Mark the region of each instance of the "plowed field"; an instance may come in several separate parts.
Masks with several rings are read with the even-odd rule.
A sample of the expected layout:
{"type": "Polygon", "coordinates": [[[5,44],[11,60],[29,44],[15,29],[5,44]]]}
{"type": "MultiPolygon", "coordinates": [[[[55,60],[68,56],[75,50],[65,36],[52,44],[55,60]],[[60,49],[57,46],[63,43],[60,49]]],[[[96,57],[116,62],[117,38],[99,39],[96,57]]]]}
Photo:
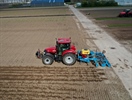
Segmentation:
{"type": "Polygon", "coordinates": [[[109,68],[109,72],[107,72],[103,69],[99,69],[91,67],[40,67],[2,67],[1,65],[0,70],[0,98],[3,100],[24,100],[28,99],[37,100],[48,100],[46,99],[55,100],[99,100],[97,99],[106,100],[122,100],[126,99],[127,100],[131,100],[128,95],[124,88],[115,74],[109,68]],[[109,73],[110,77],[106,77],[109,73]]]}
{"type": "Polygon", "coordinates": [[[77,50],[84,48],[89,48],[93,50],[98,49],[91,39],[86,33],[76,18],[73,14],[68,8],[64,7],[60,8],[37,8],[7,9],[1,10],[0,15],[0,53],[1,51],[0,58],[0,100],[131,100],[129,94],[119,79],[111,68],[96,68],[91,64],[88,65],[84,63],[79,64],[78,62],[72,66],[67,66],[61,63],[54,62],[51,66],[44,66],[41,60],[35,57],[35,53],[39,47],[42,50],[47,47],[54,46],[55,44],[55,38],[62,37],[71,37],[72,43],[76,46],[77,50]]]}

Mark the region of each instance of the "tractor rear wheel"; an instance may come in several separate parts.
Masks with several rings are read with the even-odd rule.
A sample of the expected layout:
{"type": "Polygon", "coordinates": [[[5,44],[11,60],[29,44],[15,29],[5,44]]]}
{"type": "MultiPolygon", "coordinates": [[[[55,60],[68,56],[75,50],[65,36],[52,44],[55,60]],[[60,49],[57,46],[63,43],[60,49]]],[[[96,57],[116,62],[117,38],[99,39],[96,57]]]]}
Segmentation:
{"type": "Polygon", "coordinates": [[[47,55],[44,55],[42,58],[42,60],[43,64],[47,65],[51,65],[52,64],[54,60],[51,56],[47,55]]]}
{"type": "Polygon", "coordinates": [[[63,63],[67,65],[71,65],[75,64],[76,60],[76,55],[75,54],[71,54],[69,53],[64,55],[62,61],[63,59],[63,63]]]}

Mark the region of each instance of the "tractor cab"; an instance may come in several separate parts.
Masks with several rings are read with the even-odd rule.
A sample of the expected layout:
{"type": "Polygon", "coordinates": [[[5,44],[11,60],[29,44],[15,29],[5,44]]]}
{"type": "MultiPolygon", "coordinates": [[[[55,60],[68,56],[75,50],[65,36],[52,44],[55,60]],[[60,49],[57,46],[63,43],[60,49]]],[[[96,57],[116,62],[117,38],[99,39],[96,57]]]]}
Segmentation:
{"type": "Polygon", "coordinates": [[[69,50],[70,48],[71,41],[70,38],[58,38],[56,41],[56,47],[57,53],[58,55],[62,55],[62,52],[66,51],[64,50],[69,50]]]}
{"type": "Polygon", "coordinates": [[[124,9],[123,12],[127,12],[126,13],[130,12],[130,9],[124,9]]]}

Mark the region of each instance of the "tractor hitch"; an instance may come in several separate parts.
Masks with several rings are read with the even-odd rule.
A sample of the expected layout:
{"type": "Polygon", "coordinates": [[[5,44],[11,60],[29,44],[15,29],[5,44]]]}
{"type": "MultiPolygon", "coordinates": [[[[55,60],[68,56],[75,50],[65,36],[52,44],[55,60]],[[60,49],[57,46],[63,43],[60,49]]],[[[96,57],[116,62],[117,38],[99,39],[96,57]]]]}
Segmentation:
{"type": "Polygon", "coordinates": [[[43,55],[41,51],[40,50],[39,48],[38,51],[36,53],[36,57],[39,59],[41,59],[43,55]]]}

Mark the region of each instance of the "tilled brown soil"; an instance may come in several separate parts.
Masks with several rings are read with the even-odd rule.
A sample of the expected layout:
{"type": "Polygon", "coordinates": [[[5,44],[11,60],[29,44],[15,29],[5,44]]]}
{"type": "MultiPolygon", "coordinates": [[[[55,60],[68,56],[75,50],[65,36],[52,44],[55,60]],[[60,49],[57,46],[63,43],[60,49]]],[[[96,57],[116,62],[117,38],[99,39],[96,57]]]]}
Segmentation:
{"type": "MultiPolygon", "coordinates": [[[[3,16],[0,21],[0,44],[1,42],[0,49],[1,54],[0,59],[0,65],[3,66],[43,66],[42,61],[37,59],[36,60],[35,54],[38,49],[38,48],[42,50],[43,51],[45,47],[55,46],[56,41],[55,39],[60,37],[64,37],[69,38],[70,36],[72,40],[72,44],[76,45],[77,50],[88,47],[84,41],[86,40],[84,36],[86,34],[82,34],[82,30],[80,25],[77,26],[75,19],[74,21],[75,16],[58,16],[61,15],[72,14],[72,12],[70,12],[68,8],[57,9],[53,8],[55,9],[36,8],[36,10],[35,11],[33,7],[33,10],[29,9],[24,10],[26,9],[21,9],[13,10],[15,9],[7,10],[2,10],[1,12],[1,16],[3,16]],[[20,16],[17,18],[10,18],[10,16],[20,16]],[[40,14],[44,16],[34,17],[33,16],[40,15],[40,14]],[[45,17],[45,15],[49,15],[52,14],[52,16],[47,16],[45,17]],[[28,16],[32,16],[33,17],[26,17],[28,16]],[[24,17],[19,17],[21,16],[26,16],[24,17]],[[80,29],[77,28],[80,27],[80,29]]],[[[55,63],[53,64],[62,66],[64,64],[59,64],[55,63]]]]}
{"type": "Polygon", "coordinates": [[[113,70],[109,70],[109,72],[105,72],[108,70],[94,68],[94,67],[43,67],[15,67],[17,66],[11,67],[2,67],[1,65],[0,70],[0,96],[1,100],[49,100],[78,100],[127,100],[131,100],[124,88],[120,82],[118,78],[112,71],[113,70]]]}

